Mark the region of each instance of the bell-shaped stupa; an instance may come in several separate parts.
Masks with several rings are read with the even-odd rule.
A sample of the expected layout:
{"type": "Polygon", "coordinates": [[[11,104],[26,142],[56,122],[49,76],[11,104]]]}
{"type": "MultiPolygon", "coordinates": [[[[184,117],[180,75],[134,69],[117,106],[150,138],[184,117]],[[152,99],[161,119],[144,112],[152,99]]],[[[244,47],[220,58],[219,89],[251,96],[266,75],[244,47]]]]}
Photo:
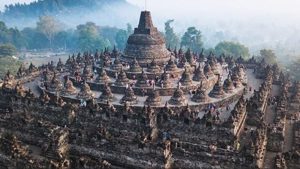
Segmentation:
{"type": "Polygon", "coordinates": [[[134,32],[128,39],[127,43],[122,60],[128,63],[132,62],[135,58],[136,58],[139,64],[144,67],[148,64],[150,64],[153,60],[153,58],[158,65],[162,65],[167,63],[171,55],[171,53],[167,50],[165,42],[165,40],[156,27],[153,26],[151,15],[149,11],[142,11],[140,17],[139,24],[137,28],[135,28],[134,32]]]}

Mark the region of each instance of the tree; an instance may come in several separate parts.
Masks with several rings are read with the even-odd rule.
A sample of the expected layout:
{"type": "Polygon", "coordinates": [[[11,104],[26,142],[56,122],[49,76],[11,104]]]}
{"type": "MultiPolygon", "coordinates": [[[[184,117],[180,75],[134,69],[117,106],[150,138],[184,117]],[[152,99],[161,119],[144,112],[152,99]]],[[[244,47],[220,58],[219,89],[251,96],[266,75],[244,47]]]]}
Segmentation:
{"type": "Polygon", "coordinates": [[[185,33],[184,34],[181,40],[181,46],[186,49],[189,48],[193,51],[195,52],[199,52],[201,51],[203,47],[203,43],[201,37],[202,39],[201,32],[201,31],[196,29],[195,27],[189,27],[185,33]]]}
{"type": "Polygon", "coordinates": [[[98,49],[102,49],[106,47],[110,47],[111,45],[109,41],[100,36],[99,32],[99,28],[95,25],[95,23],[90,22],[86,23],[87,24],[77,26],[78,40],[77,38],[78,43],[78,47],[82,50],[89,51],[98,49]]]}
{"type": "Polygon", "coordinates": [[[38,23],[37,21],[37,30],[38,30],[45,35],[49,42],[50,46],[50,49],[52,46],[52,42],[54,37],[61,29],[61,23],[54,18],[55,17],[49,16],[42,16],[39,19],[38,23]]]}
{"type": "Polygon", "coordinates": [[[9,38],[8,35],[8,30],[5,23],[1,21],[0,22],[0,43],[7,43],[9,38]]]}
{"type": "Polygon", "coordinates": [[[49,48],[48,41],[48,39],[39,31],[38,31],[34,28],[24,28],[21,32],[21,33],[25,40],[27,44],[28,49],[38,49],[49,48]]]}
{"type": "Polygon", "coordinates": [[[275,64],[277,61],[276,57],[277,58],[275,54],[272,50],[268,49],[262,49],[261,51],[260,49],[260,54],[262,58],[263,59],[265,60],[267,64],[275,64]]]}
{"type": "Polygon", "coordinates": [[[69,35],[67,31],[61,31],[57,33],[55,37],[54,35],[53,44],[56,48],[65,49],[67,48],[68,37],[69,35]]]}
{"type": "Polygon", "coordinates": [[[179,39],[177,35],[175,34],[173,28],[169,25],[173,22],[175,21],[173,20],[168,20],[165,24],[165,34],[166,44],[169,48],[169,46],[172,48],[174,48],[178,46],[179,44],[179,39]]]}
{"type": "Polygon", "coordinates": [[[12,56],[16,53],[16,49],[15,46],[14,46],[10,44],[2,44],[4,45],[0,45],[0,57],[12,56]]]}
{"type": "Polygon", "coordinates": [[[223,54],[232,56],[236,58],[240,57],[241,56],[245,59],[246,59],[250,56],[249,51],[249,49],[245,46],[237,42],[234,42],[224,41],[219,43],[218,43],[215,48],[215,51],[217,55],[219,55],[223,54]]]}
{"type": "Polygon", "coordinates": [[[101,27],[97,30],[99,30],[99,34],[100,34],[102,38],[109,40],[111,44],[116,44],[116,35],[120,29],[119,29],[115,27],[104,26],[106,27],[101,27]]]}
{"type": "Polygon", "coordinates": [[[125,49],[127,40],[128,38],[128,32],[125,30],[119,30],[116,35],[116,39],[115,37],[116,41],[117,47],[122,50],[125,49]]]}
{"type": "Polygon", "coordinates": [[[17,28],[8,28],[5,24],[4,22],[0,21],[0,43],[4,44],[8,43],[12,44],[18,48],[26,47],[27,45],[25,39],[21,33],[17,28]]]}
{"type": "Polygon", "coordinates": [[[18,29],[16,29],[10,28],[9,31],[11,36],[10,39],[10,43],[12,43],[15,47],[19,48],[19,49],[23,47],[27,47],[27,43],[24,37],[18,29]]]}
{"type": "Polygon", "coordinates": [[[131,24],[128,23],[127,25],[127,29],[126,30],[120,29],[117,33],[115,37],[115,41],[117,45],[118,48],[122,50],[124,50],[126,46],[127,41],[130,35],[133,34],[133,30],[131,24]]]}

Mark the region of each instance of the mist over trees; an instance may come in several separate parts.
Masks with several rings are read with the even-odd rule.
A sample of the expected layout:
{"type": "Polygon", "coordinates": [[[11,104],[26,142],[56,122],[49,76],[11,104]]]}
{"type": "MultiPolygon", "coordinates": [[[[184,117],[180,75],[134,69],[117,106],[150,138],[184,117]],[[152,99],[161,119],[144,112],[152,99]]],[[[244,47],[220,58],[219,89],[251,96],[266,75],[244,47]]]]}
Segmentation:
{"type": "Polygon", "coordinates": [[[52,46],[52,42],[55,35],[60,31],[62,26],[54,17],[48,16],[42,16],[39,19],[38,23],[37,21],[37,30],[44,34],[45,36],[49,41],[50,49],[52,46]]]}
{"type": "Polygon", "coordinates": [[[171,27],[171,23],[175,21],[173,20],[167,20],[169,21],[165,22],[165,35],[166,45],[171,48],[174,48],[179,47],[180,43],[179,37],[178,37],[174,31],[173,27],[171,27]]]}
{"type": "MultiPolygon", "coordinates": [[[[43,49],[54,50],[67,50],[71,51],[94,50],[98,49],[101,50],[107,47],[111,49],[118,39],[115,38],[117,34],[120,29],[113,27],[103,27],[99,26],[92,22],[89,22],[85,24],[81,24],[76,27],[76,29],[62,29],[64,23],[62,23],[51,16],[42,16],[40,20],[37,23],[36,27],[30,28],[25,28],[20,31],[16,28],[8,28],[4,22],[0,22],[0,44],[10,44],[15,47],[19,50],[39,50],[43,49]]],[[[127,41],[127,32],[126,34],[126,40],[118,43],[124,47],[127,41]]]]}
{"type": "Polygon", "coordinates": [[[97,49],[102,49],[105,47],[111,47],[109,40],[105,39],[101,36],[100,35],[99,30],[100,28],[95,25],[97,24],[90,22],[87,23],[83,25],[78,25],[76,30],[78,38],[77,40],[78,44],[78,49],[82,51],[93,51],[97,49]]]}
{"type": "Polygon", "coordinates": [[[122,29],[118,31],[115,38],[117,47],[118,49],[123,50],[125,49],[128,37],[133,33],[133,30],[131,24],[127,24],[127,29],[125,30],[122,29]]]}
{"type": "Polygon", "coordinates": [[[214,50],[217,55],[219,55],[223,54],[233,56],[234,58],[243,57],[245,59],[249,58],[250,55],[248,47],[247,47],[243,45],[238,42],[237,42],[224,41],[217,44],[214,50]]]}
{"type": "Polygon", "coordinates": [[[188,48],[195,52],[201,52],[201,51],[203,47],[203,43],[202,38],[201,31],[196,29],[196,27],[189,27],[182,37],[181,40],[181,47],[185,48],[183,49],[188,49],[188,48]]]}
{"type": "MultiPolygon", "coordinates": [[[[88,22],[84,24],[79,24],[74,28],[68,29],[64,28],[66,25],[53,16],[47,15],[45,16],[40,16],[35,28],[25,28],[20,31],[16,28],[15,29],[7,28],[3,22],[0,26],[3,28],[4,32],[0,35],[4,36],[11,33],[9,31],[15,33],[15,35],[4,43],[10,43],[14,45],[19,49],[47,49],[60,50],[81,51],[85,50],[90,51],[97,50],[101,50],[105,48],[111,48],[115,46],[120,50],[125,50],[127,39],[133,32],[132,24],[127,24],[125,29],[121,29],[114,27],[96,25],[94,22],[88,22]]],[[[174,29],[171,25],[176,21],[168,19],[165,23],[164,34],[166,41],[166,45],[172,49],[181,47],[185,50],[190,49],[192,52],[199,53],[204,47],[203,37],[201,31],[195,27],[188,27],[182,36],[175,32],[174,29]]],[[[213,52],[218,55],[224,54],[226,55],[230,55],[237,57],[241,56],[245,58],[249,57],[249,49],[245,46],[237,42],[224,41],[217,44],[217,46],[205,50],[206,53],[213,52]]]]}
{"type": "MultiPolygon", "coordinates": [[[[29,4],[24,4],[18,3],[14,5],[6,5],[4,11],[0,12],[0,45],[5,46],[6,50],[0,49],[7,55],[16,55],[15,51],[34,50],[45,50],[78,52],[84,50],[101,50],[107,47],[112,49],[114,45],[120,50],[124,50],[128,36],[133,33],[133,28],[128,22],[136,26],[139,15],[140,9],[128,3],[124,0],[37,0],[29,4]]],[[[164,14],[156,9],[152,10],[153,16],[153,20],[158,28],[163,31],[167,46],[172,49],[181,47],[185,50],[190,49],[192,52],[199,53],[203,48],[206,55],[212,52],[218,56],[222,54],[238,57],[241,56],[247,59],[251,54],[260,59],[264,58],[267,63],[281,62],[281,65],[285,64],[290,71],[292,69],[298,72],[296,68],[299,64],[300,53],[299,42],[299,23],[288,19],[284,17],[277,19],[266,17],[261,17],[257,20],[253,20],[235,15],[224,18],[220,16],[224,11],[229,10],[225,8],[214,15],[205,15],[205,17],[200,17],[193,15],[193,10],[186,11],[182,10],[174,13],[173,11],[164,14]],[[171,20],[168,18],[175,18],[171,20]]],[[[195,8],[201,14],[206,12],[199,10],[208,4],[195,8]]]]}
{"type": "MultiPolygon", "coordinates": [[[[297,56],[299,56],[300,49],[297,44],[299,43],[299,30],[298,16],[287,17],[286,13],[281,14],[277,13],[273,13],[269,16],[265,15],[266,11],[275,12],[285,11],[287,9],[277,5],[275,11],[269,8],[261,11],[254,11],[256,2],[248,1],[244,3],[249,5],[241,5],[241,8],[251,8],[248,10],[237,10],[229,11],[231,7],[242,2],[240,1],[218,2],[219,5],[226,6],[229,8],[216,6],[216,1],[210,1],[198,6],[193,4],[201,4],[200,0],[186,3],[186,8],[179,10],[172,10],[165,12],[164,8],[168,7],[170,0],[166,1],[161,1],[158,5],[158,0],[153,0],[151,10],[155,24],[160,30],[164,29],[166,21],[170,18],[176,20],[170,24],[180,39],[186,30],[186,25],[193,26],[201,30],[203,43],[204,47],[213,49],[220,41],[228,41],[239,42],[247,46],[252,54],[259,55],[260,48],[266,48],[273,49],[278,56],[278,60],[284,62],[292,61],[297,56]],[[211,13],[207,11],[219,11],[211,13]],[[232,12],[231,15],[223,15],[232,12]],[[196,11],[198,15],[194,15],[196,11]]],[[[26,27],[34,27],[40,16],[51,15],[65,23],[67,29],[74,29],[77,25],[85,23],[90,21],[95,23],[96,25],[122,28],[124,31],[126,23],[130,23],[134,26],[139,16],[140,9],[123,0],[38,0],[29,4],[23,4],[7,5],[6,8],[0,16],[0,20],[4,21],[11,27],[18,27],[20,30],[26,27]]],[[[264,4],[269,6],[278,2],[272,2],[262,1],[258,4],[264,4]]],[[[178,5],[185,3],[182,0],[177,0],[172,3],[178,5]]],[[[115,38],[109,38],[110,42],[115,38]]],[[[116,44],[115,41],[110,44],[116,44]]],[[[144,3],[139,1],[142,5],[144,3]]],[[[107,36],[102,33],[103,36],[107,36]]]]}
{"type": "MultiPolygon", "coordinates": [[[[36,17],[40,16],[59,12],[64,11],[68,12],[66,11],[76,10],[76,7],[83,7],[93,9],[97,8],[96,9],[100,6],[102,6],[111,3],[111,0],[39,0],[32,2],[29,4],[24,4],[18,3],[14,5],[5,5],[5,9],[3,14],[2,15],[2,16],[9,17],[36,17]]],[[[114,2],[123,3],[127,2],[124,0],[114,0],[114,2]]]]}
{"type": "MultiPolygon", "coordinates": [[[[97,49],[101,50],[105,48],[111,48],[115,45],[120,51],[125,49],[128,37],[134,32],[131,24],[127,24],[126,30],[113,27],[104,26],[106,27],[99,26],[92,22],[88,22],[84,24],[77,25],[75,29],[64,29],[64,23],[63,23],[52,16],[41,16],[37,22],[35,28],[25,28],[20,31],[16,28],[7,28],[4,22],[0,22],[0,34],[1,38],[0,43],[10,43],[16,46],[17,49],[25,49],[29,50],[38,49],[68,50],[75,51],[81,51],[85,50],[92,51],[97,49]]],[[[172,49],[181,47],[186,50],[189,49],[194,52],[200,52],[204,47],[201,31],[194,27],[189,27],[181,37],[176,33],[171,25],[175,20],[167,20],[165,23],[165,29],[164,34],[166,41],[166,45],[172,49]]],[[[216,47],[207,49],[205,51],[206,53],[213,52],[219,55],[223,54],[237,57],[241,56],[245,58],[249,57],[249,49],[245,46],[237,42],[224,41],[219,43],[216,47]]]]}
{"type": "Polygon", "coordinates": [[[266,63],[269,64],[273,64],[277,63],[277,57],[273,51],[269,49],[263,49],[261,50],[260,51],[260,57],[265,60],[266,63]]]}
{"type": "Polygon", "coordinates": [[[0,21],[0,44],[5,44],[9,43],[12,44],[18,48],[21,48],[26,46],[26,42],[20,31],[16,28],[8,28],[4,22],[0,21]]]}
{"type": "Polygon", "coordinates": [[[114,26],[123,27],[127,23],[136,20],[130,16],[139,11],[136,7],[130,4],[125,0],[37,0],[28,4],[23,4],[19,3],[12,5],[6,5],[4,11],[0,12],[0,20],[5,21],[8,25],[19,28],[32,27],[35,25],[40,16],[52,16],[66,24],[65,27],[69,28],[73,28],[80,24],[88,22],[93,22],[99,25],[103,26],[108,25],[114,27],[114,26]]]}

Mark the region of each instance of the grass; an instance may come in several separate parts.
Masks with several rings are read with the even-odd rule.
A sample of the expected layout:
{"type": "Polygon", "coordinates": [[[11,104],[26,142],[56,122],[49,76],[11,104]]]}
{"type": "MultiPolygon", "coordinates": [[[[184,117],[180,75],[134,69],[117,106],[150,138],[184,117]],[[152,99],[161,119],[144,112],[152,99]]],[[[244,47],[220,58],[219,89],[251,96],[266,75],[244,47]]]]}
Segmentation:
{"type": "Polygon", "coordinates": [[[18,60],[8,56],[6,57],[0,57],[0,77],[3,78],[7,72],[9,69],[10,71],[13,75],[17,75],[16,74],[22,62],[18,60]]]}

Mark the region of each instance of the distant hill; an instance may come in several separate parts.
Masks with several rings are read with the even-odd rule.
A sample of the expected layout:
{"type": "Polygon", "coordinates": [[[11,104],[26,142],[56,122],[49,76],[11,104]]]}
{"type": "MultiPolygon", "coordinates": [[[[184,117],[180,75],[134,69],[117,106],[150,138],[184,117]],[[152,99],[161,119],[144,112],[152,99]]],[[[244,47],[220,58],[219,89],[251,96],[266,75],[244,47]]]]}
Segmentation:
{"type": "Polygon", "coordinates": [[[36,17],[42,15],[65,12],[68,13],[79,8],[84,8],[92,10],[102,6],[111,4],[116,3],[122,3],[126,4],[127,2],[124,0],[37,0],[39,1],[32,2],[28,4],[22,4],[18,3],[13,5],[6,5],[5,8],[4,13],[3,11],[2,16],[11,17],[36,17]]]}
{"type": "Polygon", "coordinates": [[[0,14],[0,20],[4,20],[8,25],[13,26],[24,27],[33,25],[36,21],[39,16],[46,15],[52,15],[56,17],[64,23],[71,26],[74,26],[81,23],[89,21],[95,22],[101,25],[106,25],[121,26],[117,24],[125,25],[123,24],[125,17],[129,18],[133,11],[137,12],[137,8],[126,2],[126,0],[37,0],[39,1],[32,2],[28,4],[22,4],[18,3],[13,5],[9,5],[5,6],[4,12],[0,14]],[[117,23],[116,21],[120,21],[121,23],[117,23]],[[127,14],[124,17],[124,12],[127,14]]]}

